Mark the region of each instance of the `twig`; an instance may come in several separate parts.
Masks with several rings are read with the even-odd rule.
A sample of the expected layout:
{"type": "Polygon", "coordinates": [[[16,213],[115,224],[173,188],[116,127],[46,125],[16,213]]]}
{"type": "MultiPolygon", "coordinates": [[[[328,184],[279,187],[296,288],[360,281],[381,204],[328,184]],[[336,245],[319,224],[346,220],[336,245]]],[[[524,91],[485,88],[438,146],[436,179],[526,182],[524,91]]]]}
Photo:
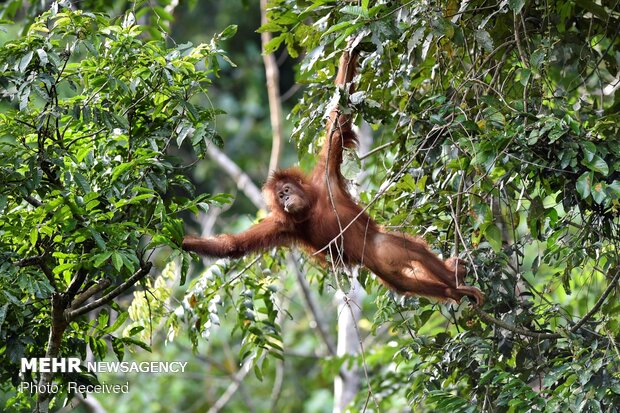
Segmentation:
{"type": "Polygon", "coordinates": [[[481,319],[485,321],[496,325],[504,329],[520,335],[531,337],[539,339],[557,339],[562,337],[562,334],[553,333],[549,333],[537,332],[533,331],[520,327],[514,325],[503,321],[496,318],[484,311],[479,308],[474,307],[474,311],[481,319]]]}
{"type": "Polygon", "coordinates": [[[295,263],[300,262],[296,253],[288,253],[286,257],[290,268],[294,271],[300,288],[308,311],[312,316],[315,322],[319,334],[328,350],[329,354],[332,356],[336,356],[336,349],[328,333],[328,329],[324,322],[325,318],[320,314],[320,310],[316,305],[306,280],[303,275],[299,270],[298,265],[295,263]]]}
{"type": "Polygon", "coordinates": [[[284,102],[291,98],[300,90],[302,86],[298,83],[296,83],[290,87],[287,91],[282,94],[281,94],[280,98],[279,98],[281,102],[284,102]]]}
{"type": "Polygon", "coordinates": [[[66,147],[67,147],[68,150],[73,144],[82,139],[88,138],[96,135],[104,131],[105,129],[106,128],[101,128],[95,131],[75,138],[68,143],[66,147]]]}
{"type": "Polygon", "coordinates": [[[206,413],[216,413],[222,410],[232,397],[241,385],[241,383],[245,377],[251,369],[252,365],[252,359],[248,359],[238,371],[234,375],[232,378],[232,381],[224,393],[213,405],[206,413]]]}
{"type": "Polygon", "coordinates": [[[514,13],[513,17],[514,37],[517,47],[520,58],[525,68],[529,68],[529,63],[526,56],[521,43],[520,35],[520,31],[521,27],[520,22],[518,18],[520,14],[514,13]]]}
{"type": "Polygon", "coordinates": [[[386,148],[387,148],[399,142],[398,140],[393,140],[389,142],[388,142],[377,147],[372,149],[364,154],[358,156],[359,160],[363,160],[386,148]]]}
{"type": "Polygon", "coordinates": [[[607,287],[601,296],[597,301],[591,310],[576,324],[570,329],[570,333],[575,333],[598,311],[611,292],[616,286],[616,285],[620,279],[620,269],[618,269],[615,275],[609,283],[607,287]]]}

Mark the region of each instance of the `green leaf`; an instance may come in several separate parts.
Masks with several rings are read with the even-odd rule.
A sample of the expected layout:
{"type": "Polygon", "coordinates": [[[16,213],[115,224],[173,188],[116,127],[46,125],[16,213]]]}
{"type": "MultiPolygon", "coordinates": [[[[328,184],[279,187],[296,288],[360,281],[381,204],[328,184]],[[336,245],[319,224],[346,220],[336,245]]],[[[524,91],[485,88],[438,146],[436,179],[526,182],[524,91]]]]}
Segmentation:
{"type": "Polygon", "coordinates": [[[592,196],[594,201],[598,204],[603,204],[607,197],[606,184],[603,182],[599,182],[594,185],[593,185],[591,193],[592,196]]]}
{"type": "Polygon", "coordinates": [[[620,181],[616,180],[615,179],[612,183],[607,185],[607,188],[609,192],[613,199],[620,199],[620,181]]]}
{"type": "Polygon", "coordinates": [[[128,336],[132,336],[136,335],[145,329],[145,327],[140,325],[138,326],[132,327],[127,334],[128,336]]]}
{"type": "Polygon", "coordinates": [[[190,125],[185,124],[180,126],[177,129],[178,135],[176,141],[177,147],[181,147],[183,142],[190,132],[194,132],[196,130],[190,125]]]}
{"type": "Polygon", "coordinates": [[[334,32],[339,31],[354,25],[354,21],[343,21],[332,26],[326,31],[324,32],[322,36],[323,38],[328,35],[334,32]]]}
{"type": "Polygon", "coordinates": [[[358,6],[349,5],[349,6],[342,7],[341,12],[345,14],[349,14],[358,17],[363,18],[367,18],[369,17],[367,8],[362,7],[358,6]]]}
{"type": "Polygon", "coordinates": [[[112,117],[115,119],[119,126],[126,130],[129,129],[129,122],[126,116],[121,116],[121,115],[115,112],[112,112],[112,117]]]}
{"type": "Polygon", "coordinates": [[[103,330],[105,331],[105,329],[107,326],[109,319],[109,314],[107,310],[103,309],[103,310],[99,312],[99,314],[97,318],[98,327],[103,330]]]}
{"type": "Polygon", "coordinates": [[[122,361],[124,357],[125,351],[125,347],[123,342],[120,338],[113,336],[109,337],[111,338],[113,350],[119,361],[122,361]]]}
{"type": "Polygon", "coordinates": [[[286,33],[286,37],[285,40],[287,48],[287,50],[290,56],[294,59],[298,57],[299,56],[299,52],[297,51],[294,36],[292,33],[286,33]]]}
{"type": "Polygon", "coordinates": [[[132,261],[129,256],[125,254],[121,254],[122,262],[123,260],[123,265],[132,273],[136,271],[137,262],[132,261]]]}
{"type": "Polygon", "coordinates": [[[106,244],[100,233],[91,226],[91,227],[88,228],[91,234],[97,245],[101,250],[105,250],[106,248],[106,244]]]}
{"type": "Polygon", "coordinates": [[[482,226],[482,225],[490,220],[491,215],[491,211],[489,205],[485,203],[478,203],[474,204],[470,213],[470,214],[474,220],[473,227],[478,228],[482,226]]]}
{"type": "Polygon", "coordinates": [[[24,87],[19,96],[19,109],[20,111],[24,111],[28,106],[31,89],[31,88],[27,86],[25,87],[24,87]]]}
{"type": "Polygon", "coordinates": [[[558,205],[557,198],[560,193],[561,192],[557,192],[557,193],[546,196],[543,200],[543,206],[546,210],[547,209],[553,208],[558,205]]]}
{"type": "Polygon", "coordinates": [[[93,257],[93,265],[97,268],[101,267],[103,263],[109,259],[111,257],[112,253],[111,251],[107,251],[102,253],[98,254],[93,257]]]}
{"type": "Polygon", "coordinates": [[[474,36],[476,40],[483,48],[486,52],[492,52],[494,48],[493,41],[493,40],[488,32],[484,30],[477,30],[474,34],[474,36]]]}
{"type": "Polygon", "coordinates": [[[75,264],[71,262],[70,263],[66,263],[58,265],[53,269],[53,273],[56,275],[59,275],[65,271],[72,269],[75,267],[75,264]]]}
{"type": "Polygon", "coordinates": [[[44,49],[37,49],[36,51],[40,61],[41,65],[45,65],[49,62],[47,54],[44,49]]]}
{"type": "Polygon", "coordinates": [[[363,22],[359,22],[345,29],[334,42],[334,47],[339,47],[340,44],[361,27],[365,25],[364,24],[363,22]]]}
{"type": "Polygon", "coordinates": [[[237,25],[229,25],[225,30],[221,32],[219,36],[221,40],[226,40],[232,38],[237,33],[238,27],[237,25]]]}
{"type": "Polygon", "coordinates": [[[27,53],[20,59],[18,67],[18,71],[22,73],[24,73],[25,72],[28,65],[32,59],[33,55],[33,51],[30,51],[27,53]]]}
{"type": "Polygon", "coordinates": [[[153,198],[155,195],[151,193],[147,193],[149,194],[144,194],[138,195],[130,199],[122,199],[118,201],[114,204],[116,208],[120,208],[126,205],[131,204],[139,203],[139,202],[144,200],[153,198]]]}
{"type": "Polygon", "coordinates": [[[70,24],[71,20],[69,17],[60,17],[54,21],[53,28],[54,29],[65,27],[69,24],[70,24]]]}
{"type": "Polygon", "coordinates": [[[114,323],[112,325],[105,329],[105,332],[109,334],[115,331],[122,326],[124,322],[128,319],[129,315],[127,312],[121,312],[118,316],[114,323]]]}
{"type": "Polygon", "coordinates": [[[166,222],[164,226],[165,231],[169,233],[172,240],[174,242],[178,245],[180,245],[184,236],[183,221],[179,219],[174,219],[166,222]]]}
{"type": "Polygon", "coordinates": [[[182,262],[181,266],[180,277],[180,281],[179,285],[181,285],[181,286],[185,284],[187,275],[191,261],[192,261],[190,253],[186,251],[183,251],[181,255],[182,262]]]}
{"type": "Polygon", "coordinates": [[[537,49],[531,54],[530,59],[530,64],[532,68],[533,69],[537,71],[539,70],[546,56],[546,52],[545,49],[537,49]]]}
{"type": "Polygon", "coordinates": [[[518,14],[518,12],[519,14],[525,3],[525,0],[508,0],[509,8],[518,14]]]}
{"type": "Polygon", "coordinates": [[[530,69],[522,68],[521,68],[517,70],[517,78],[522,85],[526,86],[530,80],[531,74],[532,73],[530,69]]]}
{"type": "Polygon", "coordinates": [[[153,352],[152,351],[151,347],[147,344],[139,340],[138,340],[128,337],[121,338],[125,343],[138,346],[149,352],[153,352]]]}
{"type": "Polygon", "coordinates": [[[5,320],[7,312],[9,305],[9,303],[5,303],[1,308],[0,306],[0,335],[2,332],[2,326],[5,320]]]}
{"type": "Polygon", "coordinates": [[[487,240],[495,252],[498,253],[502,250],[502,235],[500,229],[494,224],[489,224],[485,229],[484,233],[487,240]]]}
{"type": "Polygon", "coordinates": [[[592,181],[593,179],[592,172],[584,172],[578,179],[576,183],[576,188],[577,192],[582,199],[586,199],[591,193],[592,187],[592,181]]]}
{"type": "Polygon", "coordinates": [[[276,23],[287,26],[297,24],[300,20],[300,18],[298,14],[293,11],[288,11],[276,17],[274,20],[276,23]]]}
{"type": "Polygon", "coordinates": [[[87,194],[91,192],[91,189],[89,184],[85,177],[80,173],[76,171],[73,174],[74,179],[78,186],[84,194],[87,194]]]}
{"type": "Polygon", "coordinates": [[[35,227],[34,226],[30,232],[30,244],[34,246],[37,242],[39,234],[39,232],[37,228],[35,227]]]}
{"type": "Polygon", "coordinates": [[[169,21],[169,22],[174,21],[174,16],[162,7],[160,6],[156,6],[151,9],[158,15],[158,16],[164,20],[169,21]]]}
{"type": "Polygon", "coordinates": [[[549,133],[549,142],[552,143],[556,141],[566,134],[567,132],[566,130],[559,126],[558,127],[554,127],[549,133]]]}
{"type": "Polygon", "coordinates": [[[585,158],[581,163],[592,171],[600,173],[606,176],[609,174],[609,168],[607,164],[600,156],[595,154],[591,158],[588,162],[585,158]]]}
{"type": "Polygon", "coordinates": [[[285,34],[282,34],[276,37],[275,37],[268,42],[264,47],[264,53],[266,54],[270,54],[278,50],[278,49],[286,37],[285,34]]]}
{"type": "Polygon", "coordinates": [[[284,28],[280,25],[271,21],[270,21],[265,24],[259,27],[260,28],[255,31],[259,33],[268,32],[281,32],[284,28]]]}
{"type": "Polygon", "coordinates": [[[121,254],[117,252],[113,252],[112,257],[111,256],[113,265],[116,270],[116,271],[120,272],[121,269],[123,265],[123,260],[121,254]]]}
{"type": "Polygon", "coordinates": [[[583,154],[584,152],[584,157],[587,161],[591,161],[594,157],[596,154],[596,147],[594,143],[589,141],[581,141],[580,144],[583,154]]]}
{"type": "Polygon", "coordinates": [[[111,182],[113,182],[117,180],[120,176],[132,168],[135,164],[133,161],[131,162],[123,163],[113,169],[112,175],[111,178],[111,182]]]}
{"type": "Polygon", "coordinates": [[[539,195],[531,199],[527,220],[528,226],[533,237],[540,238],[544,219],[545,217],[545,209],[543,203],[543,201],[539,195]]]}

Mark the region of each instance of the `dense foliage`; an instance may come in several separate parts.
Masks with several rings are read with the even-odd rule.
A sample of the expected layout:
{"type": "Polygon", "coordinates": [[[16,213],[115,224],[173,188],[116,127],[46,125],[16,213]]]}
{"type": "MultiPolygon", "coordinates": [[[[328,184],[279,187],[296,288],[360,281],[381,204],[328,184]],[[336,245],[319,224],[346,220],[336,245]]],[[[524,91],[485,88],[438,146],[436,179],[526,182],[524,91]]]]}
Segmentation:
{"type": "MultiPolygon", "coordinates": [[[[18,377],[21,357],[81,356],[84,360],[88,347],[99,360],[108,354],[108,344],[121,360],[128,345],[148,346],[134,337],[144,327],[138,327],[123,335],[112,335],[127,318],[127,313],[111,300],[136,283],[149,273],[154,249],[164,245],[174,249],[170,259],[181,258],[180,283],[184,284],[190,257],[177,249],[184,232],[177,213],[219,200],[203,196],[189,200],[192,189],[173,151],[185,144],[201,154],[216,135],[212,125],[217,110],[196,105],[223,55],[215,42],[234,33],[233,26],[209,44],[165,46],[163,42],[143,40],[133,12],[112,20],[101,14],[53,7],[36,19],[23,37],[5,44],[0,51],[2,95],[9,103],[0,115],[0,266],[2,289],[0,296],[0,365],[0,381],[6,390],[29,377],[18,377]],[[111,304],[116,318],[109,323],[110,311],[103,309],[96,320],[86,320],[83,315],[105,304],[111,304]],[[97,300],[84,304],[89,297],[97,300]]],[[[28,402],[20,393],[5,405],[15,409],[28,402]]],[[[87,382],[93,379],[85,375],[76,379],[87,382]]]]}
{"type": "Polygon", "coordinates": [[[362,390],[358,405],[361,409],[368,397],[386,409],[402,396],[411,404],[446,411],[473,411],[477,409],[505,411],[616,410],[620,404],[618,278],[620,271],[618,214],[620,191],[619,105],[615,100],[619,71],[618,4],[587,1],[504,1],[493,5],[483,1],[457,2],[362,2],[341,6],[319,1],[308,4],[283,0],[271,2],[270,22],[261,29],[274,32],[273,48],[285,44],[291,55],[308,51],[301,65],[301,76],[308,84],[307,92],[296,107],[297,129],[295,136],[303,152],[315,138],[306,132],[319,129],[331,91],[325,87],[334,74],[334,52],[345,45],[345,38],[362,34],[367,53],[362,57],[358,92],[351,98],[363,118],[373,126],[376,144],[386,144],[365,161],[379,189],[363,195],[377,219],[424,236],[447,255],[457,252],[471,263],[472,275],[488,296],[481,322],[472,314],[457,316],[457,326],[448,330],[427,328],[430,321],[429,305],[407,304],[405,319],[399,318],[399,308],[386,295],[380,296],[375,324],[389,323],[398,332],[396,347],[372,349],[381,356],[369,362],[371,396],[362,390]]]}

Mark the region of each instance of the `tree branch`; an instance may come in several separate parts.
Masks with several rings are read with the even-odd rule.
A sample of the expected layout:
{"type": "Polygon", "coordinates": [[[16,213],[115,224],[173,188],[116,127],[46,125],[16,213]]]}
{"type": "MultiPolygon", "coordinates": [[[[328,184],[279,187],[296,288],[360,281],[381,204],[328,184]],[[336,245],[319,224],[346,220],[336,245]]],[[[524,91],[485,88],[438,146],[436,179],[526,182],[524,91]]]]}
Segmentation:
{"type": "Polygon", "coordinates": [[[301,290],[308,313],[310,314],[315,322],[316,328],[330,355],[335,357],[337,353],[336,349],[328,333],[328,329],[324,322],[325,318],[320,313],[320,311],[313,298],[307,282],[302,273],[299,271],[298,264],[300,256],[292,252],[286,254],[287,261],[289,266],[294,272],[296,276],[298,284],[301,290]]]}
{"type": "Polygon", "coordinates": [[[557,339],[562,337],[562,334],[553,333],[549,333],[537,332],[533,331],[520,327],[514,325],[498,319],[486,312],[479,308],[475,307],[474,308],[475,313],[483,320],[489,323],[494,324],[504,329],[520,335],[531,337],[539,339],[557,339]]]}
{"type": "Polygon", "coordinates": [[[65,296],[69,297],[70,301],[76,295],[85,281],[88,273],[81,268],[79,268],[76,275],[72,280],[65,293],[65,296]]]}
{"type": "MultiPolygon", "coordinates": [[[[272,129],[272,148],[269,166],[269,171],[275,170],[278,165],[282,144],[282,107],[280,99],[279,78],[279,71],[274,54],[268,54],[263,50],[263,60],[265,68],[270,114],[270,118],[272,129]]],[[[261,25],[268,24],[266,13],[267,5],[267,0],[260,0],[261,16],[261,25]]],[[[265,45],[273,38],[270,32],[265,31],[261,33],[261,42],[264,50],[265,45]]]]}
{"type": "Polygon", "coordinates": [[[15,262],[14,265],[17,267],[38,266],[45,275],[48,280],[54,289],[56,289],[56,285],[53,272],[49,269],[45,263],[44,259],[44,255],[35,256],[24,258],[15,262]]]}
{"type": "Polygon", "coordinates": [[[221,411],[230,400],[235,393],[240,387],[242,382],[246,375],[250,372],[252,365],[252,360],[248,359],[238,371],[232,376],[232,381],[224,393],[211,407],[208,411],[208,413],[217,413],[221,411]]]}
{"type": "Polygon", "coordinates": [[[39,255],[37,256],[27,257],[17,261],[13,264],[17,267],[24,267],[38,265],[41,260],[42,260],[44,256],[43,255],[39,255]]]}
{"type": "Polygon", "coordinates": [[[33,197],[29,195],[28,196],[24,196],[23,199],[27,201],[30,204],[35,207],[38,207],[42,205],[42,202],[33,197]]]}
{"type": "Polygon", "coordinates": [[[123,283],[102,297],[76,309],[65,311],[64,315],[67,320],[71,320],[79,316],[89,312],[98,307],[103,306],[134,285],[148,274],[152,267],[152,262],[147,262],[135,273],[123,283]]]}
{"type": "Polygon", "coordinates": [[[255,185],[250,177],[244,172],[225,154],[213,145],[208,145],[207,152],[212,159],[217,162],[220,167],[235,180],[238,188],[259,208],[265,208],[266,206],[259,188],[255,185]]]}
{"type": "Polygon", "coordinates": [[[71,304],[70,310],[75,310],[83,303],[91,297],[100,292],[104,290],[111,285],[111,281],[108,279],[102,279],[102,280],[88,288],[87,290],[80,294],[75,298],[71,304]]]}

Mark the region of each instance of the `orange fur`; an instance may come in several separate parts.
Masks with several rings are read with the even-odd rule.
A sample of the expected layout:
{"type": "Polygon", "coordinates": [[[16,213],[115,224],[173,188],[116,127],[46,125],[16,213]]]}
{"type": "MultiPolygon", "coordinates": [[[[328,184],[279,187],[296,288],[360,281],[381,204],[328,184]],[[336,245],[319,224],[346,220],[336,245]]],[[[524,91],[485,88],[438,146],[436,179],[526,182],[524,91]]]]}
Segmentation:
{"type": "MultiPolygon", "coordinates": [[[[479,306],[485,298],[478,288],[461,285],[466,271],[458,259],[453,258],[444,262],[431,252],[424,240],[403,233],[389,232],[378,226],[353,199],[346,189],[346,183],[340,171],[343,149],[354,147],[358,140],[352,129],[351,116],[343,114],[337,107],[330,112],[325,141],[316,166],[309,177],[297,168],[292,168],[274,172],[264,186],[263,193],[271,213],[262,221],[244,232],[234,235],[222,235],[212,238],[185,237],[183,244],[184,249],[212,256],[236,257],[277,246],[297,244],[324,262],[327,254],[336,265],[364,265],[376,274],[387,287],[406,295],[421,295],[443,300],[460,301],[465,295],[474,298],[479,306]],[[287,212],[284,208],[286,196],[294,197],[304,207],[293,213],[287,212]],[[289,183],[290,194],[286,195],[279,189],[289,183]]],[[[355,75],[357,54],[346,51],[341,58],[336,84],[349,93],[353,91],[352,81],[355,75]]]]}

